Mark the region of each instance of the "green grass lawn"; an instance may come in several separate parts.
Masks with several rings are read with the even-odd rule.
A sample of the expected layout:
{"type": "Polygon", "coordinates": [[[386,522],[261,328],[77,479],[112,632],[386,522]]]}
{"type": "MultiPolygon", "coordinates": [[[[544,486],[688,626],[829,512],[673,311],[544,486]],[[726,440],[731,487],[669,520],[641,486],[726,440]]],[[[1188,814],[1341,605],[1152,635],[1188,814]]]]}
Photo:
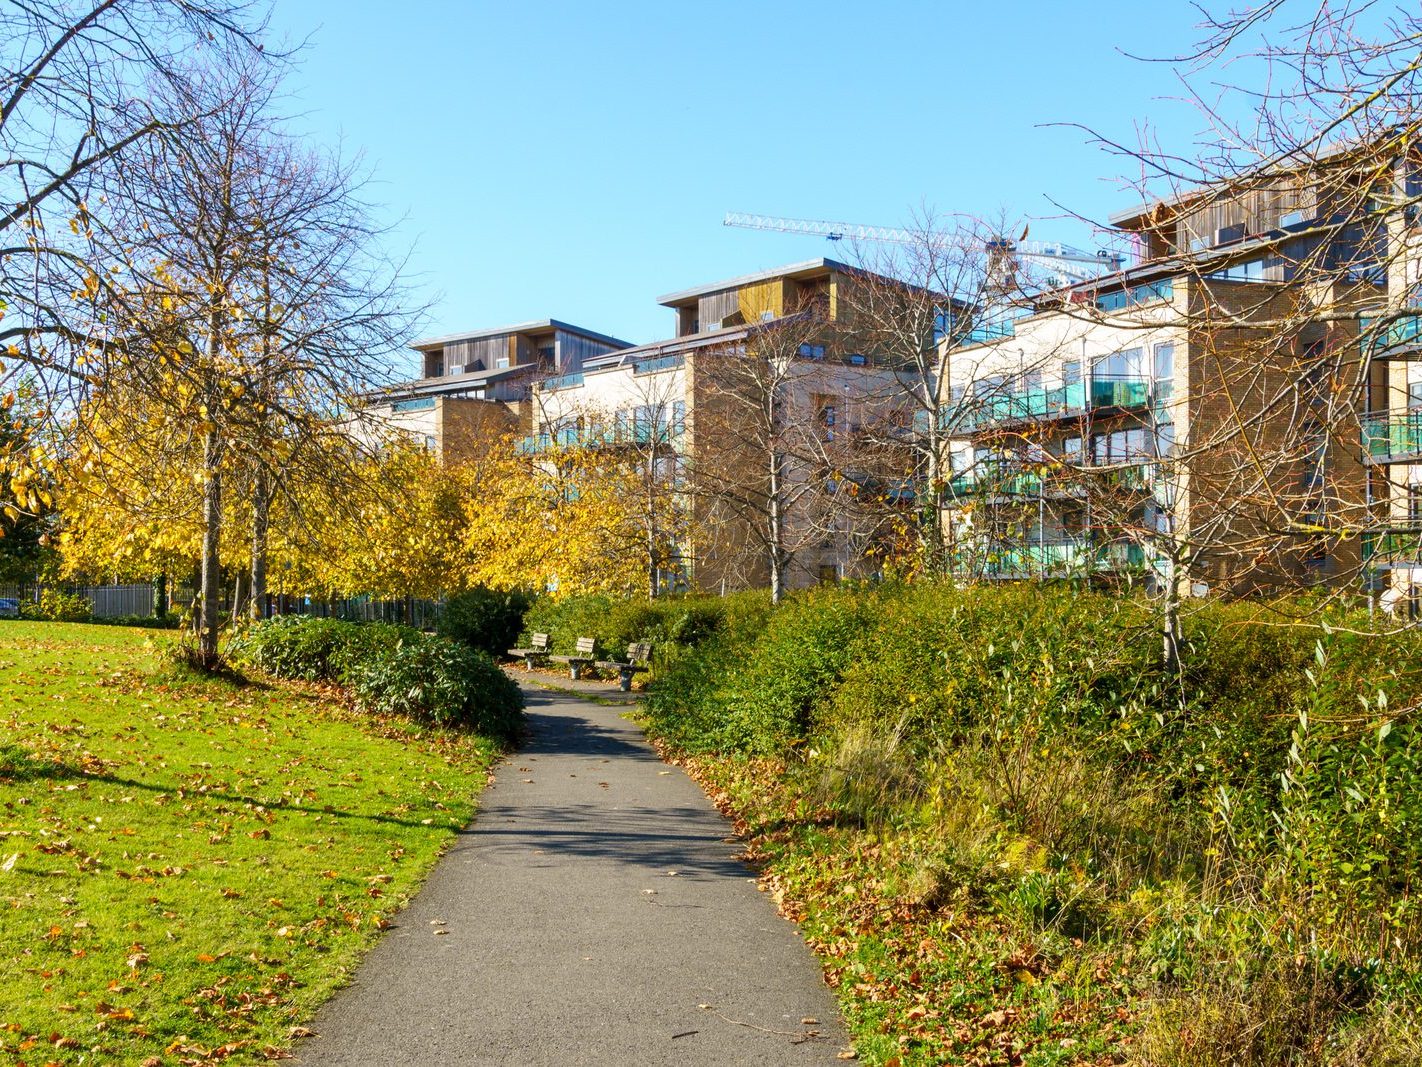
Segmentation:
{"type": "Polygon", "coordinates": [[[117,627],[3,621],[0,635],[0,1062],[174,1064],[217,1059],[247,1063],[279,1055],[316,1006],[338,986],[472,816],[493,749],[479,738],[366,720],[319,693],[165,677],[152,635],[117,627]]]}

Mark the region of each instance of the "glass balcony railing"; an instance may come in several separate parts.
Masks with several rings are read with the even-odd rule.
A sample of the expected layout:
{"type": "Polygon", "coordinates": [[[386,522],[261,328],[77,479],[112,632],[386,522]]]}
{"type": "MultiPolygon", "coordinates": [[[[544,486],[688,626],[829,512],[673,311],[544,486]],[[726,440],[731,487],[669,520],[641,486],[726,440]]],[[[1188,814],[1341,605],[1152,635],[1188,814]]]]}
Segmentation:
{"type": "Polygon", "coordinates": [[[580,373],[575,373],[546,379],[539,383],[540,390],[547,392],[584,386],[584,375],[580,373]]]}
{"type": "Polygon", "coordinates": [[[1152,381],[1145,377],[1111,377],[1096,375],[1088,383],[1080,381],[1059,387],[1019,390],[1005,389],[979,397],[964,398],[956,418],[945,418],[945,429],[949,423],[966,432],[1018,423],[1078,417],[1090,410],[1123,410],[1148,406],[1152,398],[1152,381]]]}
{"type": "Polygon", "coordinates": [[[538,455],[560,448],[584,447],[589,448],[608,448],[656,445],[673,445],[682,437],[684,428],[681,423],[664,423],[657,425],[635,422],[608,426],[582,427],[571,426],[523,437],[515,445],[516,453],[523,455],[538,455]]]}
{"type": "Polygon", "coordinates": [[[949,482],[949,494],[954,497],[985,496],[1038,496],[1042,492],[1044,483],[1042,475],[1034,471],[998,472],[983,471],[959,475],[949,482]]]}
{"type": "MultiPolygon", "coordinates": [[[[1070,576],[1080,574],[1139,570],[1145,566],[1146,554],[1141,545],[1126,541],[1098,541],[1082,536],[1043,540],[1001,541],[979,546],[975,556],[978,570],[985,576],[1004,580],[1070,576]]],[[[963,561],[970,567],[974,559],[970,557],[963,561]]]]}
{"type": "Polygon", "coordinates": [[[1383,317],[1362,317],[1359,323],[1360,346],[1364,355],[1379,357],[1415,350],[1422,346],[1422,313],[1407,313],[1386,322],[1383,317]]]}
{"type": "Polygon", "coordinates": [[[1422,566],[1422,528],[1364,532],[1362,536],[1363,557],[1365,565],[1380,569],[1402,566],[1422,566]]]}
{"type": "Polygon", "coordinates": [[[1384,462],[1403,457],[1415,457],[1422,453],[1422,409],[1414,409],[1403,412],[1381,412],[1364,415],[1360,421],[1362,447],[1367,458],[1384,462]]]}
{"type": "Polygon", "coordinates": [[[634,375],[641,375],[682,366],[685,360],[684,354],[676,354],[646,360],[634,361],[632,365],[634,375]]]}
{"type": "Polygon", "coordinates": [[[1147,377],[1108,377],[1097,375],[1091,380],[1091,404],[1093,408],[1126,408],[1143,407],[1150,402],[1151,382],[1147,377]]]}

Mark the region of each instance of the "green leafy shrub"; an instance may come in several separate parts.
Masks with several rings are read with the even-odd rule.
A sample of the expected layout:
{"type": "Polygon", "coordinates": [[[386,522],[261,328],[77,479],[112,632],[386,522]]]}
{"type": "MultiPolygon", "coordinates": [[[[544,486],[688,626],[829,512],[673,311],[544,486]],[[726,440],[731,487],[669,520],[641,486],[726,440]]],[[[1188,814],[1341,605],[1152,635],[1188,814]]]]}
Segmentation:
{"type": "Polygon", "coordinates": [[[37,617],[41,619],[51,621],[84,623],[91,621],[93,608],[89,600],[76,594],[69,594],[53,589],[43,589],[40,595],[37,617]]]}
{"type": "Polygon", "coordinates": [[[226,653],[235,662],[278,678],[346,683],[352,670],[402,643],[419,640],[422,635],[412,628],[387,623],[355,623],[329,618],[286,614],[259,621],[233,636],[226,653]]]}
{"type": "Polygon", "coordinates": [[[252,667],[275,677],[308,681],[332,681],[337,677],[330,660],[359,625],[335,619],[296,615],[281,615],[254,623],[231,640],[226,651],[234,661],[252,667]]]}
{"type": "Polygon", "coordinates": [[[495,657],[500,656],[515,645],[523,627],[524,617],[534,600],[529,594],[521,591],[497,591],[482,587],[476,587],[452,596],[446,603],[437,628],[439,633],[495,657]]]}
{"type": "Polygon", "coordinates": [[[376,713],[400,715],[445,726],[463,726],[505,741],[514,737],[521,726],[522,693],[487,654],[448,638],[428,637],[418,641],[400,643],[351,671],[352,688],[359,706],[376,713]]]}

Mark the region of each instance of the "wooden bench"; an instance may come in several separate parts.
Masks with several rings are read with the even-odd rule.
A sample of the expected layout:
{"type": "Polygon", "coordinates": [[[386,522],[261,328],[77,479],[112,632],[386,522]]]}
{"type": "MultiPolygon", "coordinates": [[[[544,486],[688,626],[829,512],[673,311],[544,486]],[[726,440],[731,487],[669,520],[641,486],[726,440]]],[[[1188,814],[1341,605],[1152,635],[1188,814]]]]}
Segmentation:
{"type": "Polygon", "coordinates": [[[530,648],[517,648],[508,650],[508,655],[524,659],[525,670],[531,670],[543,660],[548,658],[551,648],[550,634],[544,633],[535,633],[531,635],[530,648]]]}
{"type": "Polygon", "coordinates": [[[594,665],[597,661],[597,643],[595,637],[578,637],[576,644],[576,655],[558,655],[550,657],[557,661],[567,663],[570,669],[570,676],[572,680],[580,680],[582,671],[587,666],[594,665]]]}
{"type": "Polygon", "coordinates": [[[644,642],[633,642],[626,647],[626,662],[606,660],[596,662],[598,667],[619,672],[620,689],[625,692],[629,691],[635,674],[649,670],[652,653],[652,645],[644,642]]]}

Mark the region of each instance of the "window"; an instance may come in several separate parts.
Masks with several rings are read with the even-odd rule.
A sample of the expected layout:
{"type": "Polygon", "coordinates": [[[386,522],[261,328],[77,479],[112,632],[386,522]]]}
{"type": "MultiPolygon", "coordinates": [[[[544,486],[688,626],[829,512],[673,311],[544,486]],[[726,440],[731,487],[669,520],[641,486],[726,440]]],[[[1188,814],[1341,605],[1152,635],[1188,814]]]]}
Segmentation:
{"type": "Polygon", "coordinates": [[[427,451],[432,452],[436,451],[437,447],[437,440],[435,436],[430,435],[426,435],[424,439],[424,446],[427,451]]]}
{"type": "Polygon", "coordinates": [[[835,584],[839,579],[839,569],[837,564],[831,563],[820,564],[818,571],[818,576],[820,584],[835,584]]]}
{"type": "Polygon", "coordinates": [[[856,366],[861,366],[866,365],[868,361],[866,356],[861,353],[854,353],[849,356],[849,363],[856,366]]]}
{"type": "Polygon", "coordinates": [[[838,414],[837,405],[833,397],[825,396],[817,396],[815,400],[816,420],[820,427],[822,440],[831,441],[835,439],[835,431],[838,421],[838,414]]]}
{"type": "Polygon", "coordinates": [[[1062,443],[1062,457],[1064,461],[1071,463],[1080,463],[1082,455],[1082,438],[1078,436],[1072,436],[1064,439],[1062,443]]]}
{"type": "Polygon", "coordinates": [[[1063,362],[1062,371],[1062,381],[1064,386],[1069,386],[1077,384],[1081,381],[1081,362],[1077,360],[1063,362]]]}
{"type": "Polygon", "coordinates": [[[684,401],[674,401],[671,406],[671,417],[670,434],[674,437],[679,437],[684,433],[685,425],[686,406],[684,401]]]}
{"type": "Polygon", "coordinates": [[[495,357],[494,364],[494,369],[507,369],[510,365],[510,358],[506,353],[495,357]]]}
{"type": "Polygon", "coordinates": [[[822,359],[825,354],[825,346],[821,344],[810,344],[806,343],[799,346],[798,353],[801,357],[812,359],[822,359]]]}
{"type": "Polygon", "coordinates": [[[1174,372],[1174,343],[1163,343],[1155,345],[1154,354],[1154,392],[1158,400],[1169,399],[1173,394],[1174,372]]]}
{"type": "Polygon", "coordinates": [[[1135,428],[1095,435],[1091,438],[1092,462],[1098,465],[1115,465],[1152,458],[1152,443],[1145,428],[1135,428]]]}
{"type": "Polygon", "coordinates": [[[1159,457],[1169,457],[1174,454],[1176,441],[1175,434],[1175,425],[1170,422],[1157,424],[1155,431],[1156,443],[1155,454],[1159,457]]]}
{"type": "Polygon", "coordinates": [[[1140,379],[1145,376],[1145,350],[1139,347],[1113,353],[1100,357],[1093,361],[1092,372],[1094,378],[1110,380],[1125,380],[1140,379]]]}
{"type": "Polygon", "coordinates": [[[1019,387],[1021,391],[1028,392],[1041,391],[1043,387],[1043,375],[1040,368],[1024,372],[1019,376],[1019,387]]]}

